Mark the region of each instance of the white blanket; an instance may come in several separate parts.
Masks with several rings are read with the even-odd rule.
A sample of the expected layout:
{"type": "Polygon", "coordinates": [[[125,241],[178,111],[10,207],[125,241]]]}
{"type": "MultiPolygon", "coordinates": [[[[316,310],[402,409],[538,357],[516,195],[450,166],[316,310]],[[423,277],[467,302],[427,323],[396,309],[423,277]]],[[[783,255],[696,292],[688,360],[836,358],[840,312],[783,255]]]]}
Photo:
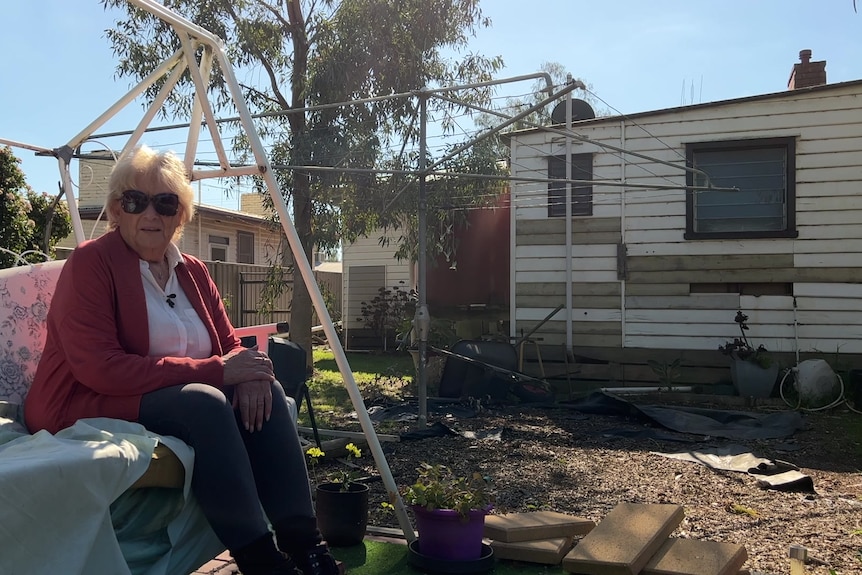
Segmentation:
{"type": "Polygon", "coordinates": [[[213,533],[190,492],[193,450],[175,438],[155,435],[136,423],[104,418],[83,420],[55,435],[42,431],[32,435],[22,433],[13,420],[0,418],[0,575],[94,575],[186,575],[222,551],[223,547],[213,533]],[[186,482],[183,491],[159,488],[127,490],[146,470],[157,442],[166,444],[181,460],[186,470],[186,482]]]}

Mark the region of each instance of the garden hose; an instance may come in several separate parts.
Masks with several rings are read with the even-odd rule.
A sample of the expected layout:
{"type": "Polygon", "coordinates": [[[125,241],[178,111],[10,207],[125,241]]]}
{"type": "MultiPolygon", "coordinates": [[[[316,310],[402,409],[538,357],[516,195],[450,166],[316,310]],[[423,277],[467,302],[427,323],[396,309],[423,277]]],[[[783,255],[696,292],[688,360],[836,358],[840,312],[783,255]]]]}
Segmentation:
{"type": "Polygon", "coordinates": [[[794,381],[795,376],[798,372],[798,367],[791,367],[786,370],[779,384],[779,391],[781,398],[787,405],[796,410],[812,412],[821,411],[837,407],[844,403],[851,412],[862,414],[862,411],[855,409],[845,395],[845,388],[843,380],[839,374],[835,374],[838,379],[840,386],[840,390],[837,398],[829,404],[819,407],[814,408],[802,407],[801,402],[801,396],[799,397],[795,406],[785,397],[784,390],[785,382],[790,374],[794,374],[794,381]]]}

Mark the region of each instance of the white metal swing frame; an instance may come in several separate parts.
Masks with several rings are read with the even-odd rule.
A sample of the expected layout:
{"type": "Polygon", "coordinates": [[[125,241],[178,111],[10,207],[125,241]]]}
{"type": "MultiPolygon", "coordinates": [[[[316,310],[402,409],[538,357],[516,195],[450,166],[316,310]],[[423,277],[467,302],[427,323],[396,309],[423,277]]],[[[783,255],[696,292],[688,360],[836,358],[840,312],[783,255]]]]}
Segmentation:
{"type": "MultiPolygon", "coordinates": [[[[142,136],[187,69],[193,79],[195,93],[183,161],[192,180],[255,175],[263,179],[278,215],[291,250],[331,348],[382,480],[393,501],[397,518],[406,539],[412,542],[416,537],[383,451],[330,316],[281,193],[270,162],[257,131],[221,39],[153,0],[127,0],[133,4],[149,12],[171,26],[180,39],[181,48],[63,146],[54,150],[44,150],[21,144],[14,144],[41,152],[49,152],[57,158],[61,178],[70,210],[76,243],[80,244],[85,238],[82,222],[72,190],[72,183],[69,166],[76,150],[93,135],[95,131],[166,75],[167,79],[117,158],[122,158],[138,145],[142,136]],[[216,60],[223,75],[231,98],[239,114],[240,122],[254,156],[255,165],[231,166],[206,92],[213,64],[216,60]],[[219,169],[201,170],[193,168],[199,140],[202,120],[206,122],[219,162],[219,169]],[[195,55],[201,49],[200,61],[195,55]]],[[[264,335],[272,326],[258,326],[264,335]]]]}

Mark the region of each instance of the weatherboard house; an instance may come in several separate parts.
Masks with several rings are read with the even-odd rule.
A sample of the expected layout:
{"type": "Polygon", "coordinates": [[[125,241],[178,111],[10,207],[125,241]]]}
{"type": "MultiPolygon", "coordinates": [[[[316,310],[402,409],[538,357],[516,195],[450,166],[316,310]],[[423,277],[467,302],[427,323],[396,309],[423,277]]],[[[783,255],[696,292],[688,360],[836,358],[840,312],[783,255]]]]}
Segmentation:
{"type": "Polygon", "coordinates": [[[680,359],[689,370],[683,380],[714,384],[727,375],[727,361],[716,349],[740,333],[733,319],[738,309],[748,314],[751,340],[783,355],[785,365],[793,365],[796,352],[827,357],[862,354],[862,81],[826,84],[825,62],[811,62],[811,50],[804,50],[793,68],[787,91],[621,116],[574,119],[569,132],[566,123],[514,132],[511,137],[510,319],[515,333],[533,330],[545,356],[566,348],[588,363],[580,365],[580,378],[656,381],[645,363],[648,358],[680,359]],[[571,208],[567,219],[566,183],[541,180],[566,179],[571,187],[571,208]]]}

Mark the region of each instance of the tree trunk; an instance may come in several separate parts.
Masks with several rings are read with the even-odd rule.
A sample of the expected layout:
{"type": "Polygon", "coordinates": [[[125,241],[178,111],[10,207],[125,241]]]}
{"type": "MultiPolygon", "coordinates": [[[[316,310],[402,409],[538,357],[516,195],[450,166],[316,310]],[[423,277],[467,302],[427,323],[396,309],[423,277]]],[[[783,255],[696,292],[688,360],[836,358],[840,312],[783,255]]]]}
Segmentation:
{"type": "MultiPolygon", "coordinates": [[[[307,79],[309,44],[300,2],[292,1],[287,4],[288,17],[291,28],[291,36],[294,53],[291,80],[291,104],[294,110],[306,107],[305,92],[307,79]]],[[[307,365],[309,369],[313,368],[311,329],[312,305],[310,295],[298,266],[294,266],[294,278],[291,308],[290,333],[291,340],[298,344],[306,351],[307,365]]],[[[296,257],[305,257],[307,261],[312,262],[313,239],[312,232],[312,204],[310,180],[309,174],[297,171],[293,178],[293,214],[294,224],[301,242],[304,254],[297,254],[296,257]]],[[[307,129],[306,112],[288,114],[294,150],[293,154],[295,164],[302,165],[307,162],[304,152],[304,146],[299,146],[299,153],[296,152],[296,144],[305,140],[307,129]]]]}
{"type": "MultiPolygon", "coordinates": [[[[299,268],[295,264],[293,275],[293,293],[291,306],[290,339],[306,350],[307,363],[308,367],[313,367],[311,334],[312,306],[312,301],[299,268]]],[[[293,201],[294,213],[294,224],[301,241],[304,253],[297,257],[305,257],[307,261],[312,262],[312,219],[311,200],[309,194],[309,182],[306,175],[297,174],[294,179],[293,201]]]]}

